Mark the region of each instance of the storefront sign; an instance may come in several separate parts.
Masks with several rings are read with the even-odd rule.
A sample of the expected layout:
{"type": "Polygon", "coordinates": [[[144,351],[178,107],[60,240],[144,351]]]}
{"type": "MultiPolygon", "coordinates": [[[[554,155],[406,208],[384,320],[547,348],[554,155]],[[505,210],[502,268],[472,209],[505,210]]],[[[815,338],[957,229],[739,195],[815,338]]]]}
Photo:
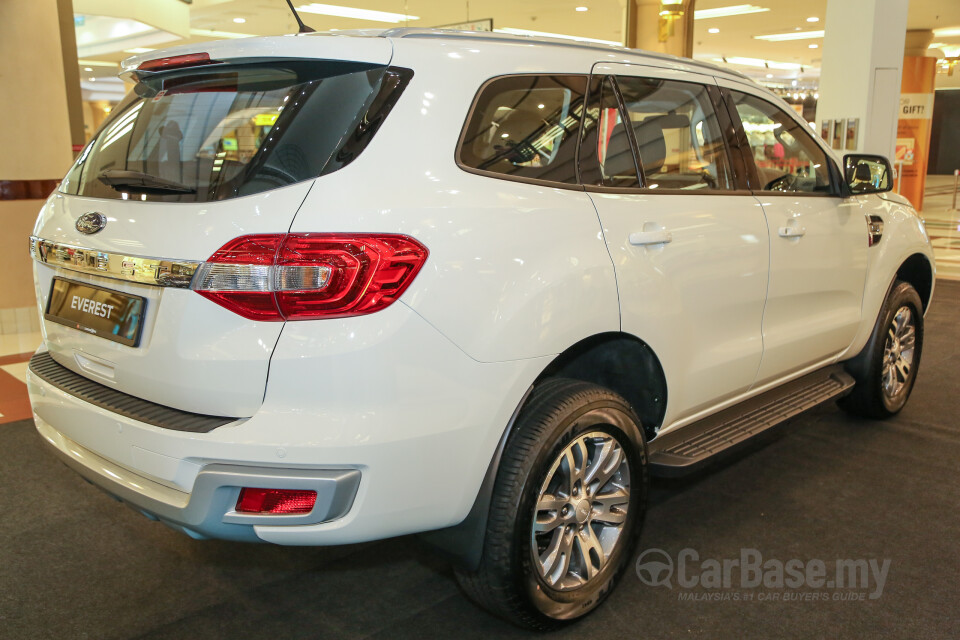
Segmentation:
{"type": "Polygon", "coordinates": [[[927,120],[932,119],[934,100],[934,93],[905,93],[900,95],[900,106],[899,119],[918,119],[927,120]]]}

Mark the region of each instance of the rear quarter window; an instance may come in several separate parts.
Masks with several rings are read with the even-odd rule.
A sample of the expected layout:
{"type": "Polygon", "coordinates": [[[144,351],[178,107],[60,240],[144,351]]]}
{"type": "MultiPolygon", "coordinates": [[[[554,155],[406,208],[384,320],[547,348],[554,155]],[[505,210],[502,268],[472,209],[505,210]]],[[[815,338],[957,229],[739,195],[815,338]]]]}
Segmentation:
{"type": "Polygon", "coordinates": [[[584,75],[519,75],[496,78],[484,85],[479,91],[462,134],[457,154],[458,163],[465,169],[515,179],[577,184],[576,163],[576,149],[583,112],[587,81],[584,75]]]}

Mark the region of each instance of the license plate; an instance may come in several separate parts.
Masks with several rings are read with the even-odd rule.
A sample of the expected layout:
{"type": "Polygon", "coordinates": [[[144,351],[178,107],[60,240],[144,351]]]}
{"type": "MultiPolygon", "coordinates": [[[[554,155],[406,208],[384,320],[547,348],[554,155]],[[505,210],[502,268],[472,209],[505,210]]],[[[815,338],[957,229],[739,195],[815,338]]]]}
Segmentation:
{"type": "Polygon", "coordinates": [[[46,320],[76,329],[99,337],[129,346],[137,346],[140,338],[145,301],[143,297],[128,294],[92,285],[59,278],[54,278],[45,316],[46,320]]]}

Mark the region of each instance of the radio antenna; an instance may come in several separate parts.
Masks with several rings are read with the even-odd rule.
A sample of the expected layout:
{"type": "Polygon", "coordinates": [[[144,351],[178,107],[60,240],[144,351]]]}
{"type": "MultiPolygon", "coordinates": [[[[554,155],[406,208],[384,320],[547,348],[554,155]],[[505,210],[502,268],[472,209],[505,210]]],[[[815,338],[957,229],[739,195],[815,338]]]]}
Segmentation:
{"type": "Polygon", "coordinates": [[[292,0],[286,0],[287,3],[297,22],[299,26],[298,33],[311,33],[316,30],[308,26],[303,22],[298,14],[291,1],[292,0]]]}

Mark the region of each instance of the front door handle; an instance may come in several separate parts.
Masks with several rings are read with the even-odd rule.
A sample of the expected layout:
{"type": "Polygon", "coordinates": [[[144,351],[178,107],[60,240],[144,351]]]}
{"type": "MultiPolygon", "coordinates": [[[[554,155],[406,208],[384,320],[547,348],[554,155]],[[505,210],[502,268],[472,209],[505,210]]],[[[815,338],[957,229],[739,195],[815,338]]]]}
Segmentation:
{"type": "Polygon", "coordinates": [[[778,233],[780,237],[789,238],[798,238],[804,236],[806,231],[805,227],[784,226],[779,228],[778,233]]]}
{"type": "Polygon", "coordinates": [[[629,234],[629,242],[633,245],[650,245],[665,244],[672,241],[672,234],[668,231],[664,229],[659,229],[650,231],[636,232],[629,234]]]}

